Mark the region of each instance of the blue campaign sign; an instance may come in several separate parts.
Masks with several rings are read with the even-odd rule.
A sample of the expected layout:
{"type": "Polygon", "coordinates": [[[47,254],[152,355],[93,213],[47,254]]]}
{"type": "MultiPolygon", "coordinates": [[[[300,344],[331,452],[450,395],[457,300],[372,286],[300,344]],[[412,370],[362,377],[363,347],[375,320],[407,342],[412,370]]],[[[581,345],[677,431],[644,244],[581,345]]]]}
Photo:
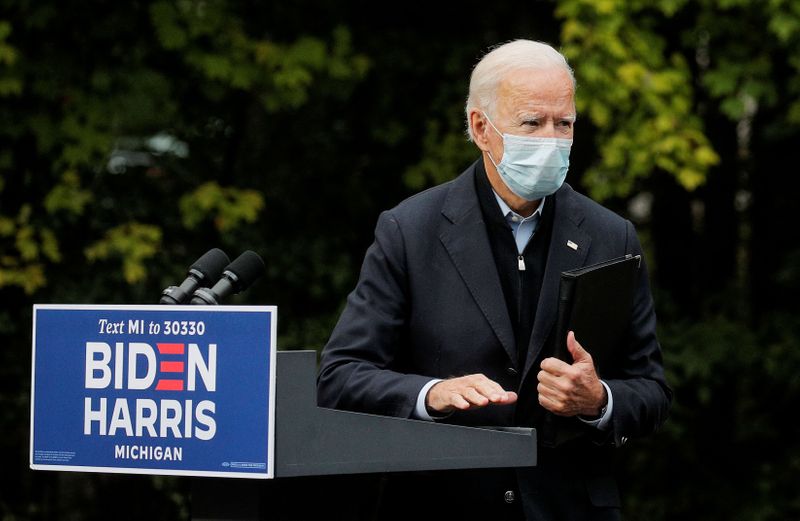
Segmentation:
{"type": "Polygon", "coordinates": [[[277,309],[273,306],[190,306],[34,305],[31,440],[30,464],[32,469],[253,478],[273,478],[275,367],[277,309]]]}

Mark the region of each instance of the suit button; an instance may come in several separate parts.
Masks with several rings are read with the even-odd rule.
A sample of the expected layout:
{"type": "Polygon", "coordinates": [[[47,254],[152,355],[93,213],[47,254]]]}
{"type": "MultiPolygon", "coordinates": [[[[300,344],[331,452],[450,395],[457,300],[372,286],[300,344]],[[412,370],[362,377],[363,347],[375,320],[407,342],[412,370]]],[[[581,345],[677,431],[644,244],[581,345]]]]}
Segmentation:
{"type": "Polygon", "coordinates": [[[515,495],[514,491],[510,490],[509,490],[505,492],[504,497],[505,502],[509,504],[513,503],[515,500],[515,495]]]}
{"type": "Polygon", "coordinates": [[[508,367],[506,370],[507,374],[511,375],[512,376],[516,376],[518,373],[518,371],[513,367],[508,367]]]}

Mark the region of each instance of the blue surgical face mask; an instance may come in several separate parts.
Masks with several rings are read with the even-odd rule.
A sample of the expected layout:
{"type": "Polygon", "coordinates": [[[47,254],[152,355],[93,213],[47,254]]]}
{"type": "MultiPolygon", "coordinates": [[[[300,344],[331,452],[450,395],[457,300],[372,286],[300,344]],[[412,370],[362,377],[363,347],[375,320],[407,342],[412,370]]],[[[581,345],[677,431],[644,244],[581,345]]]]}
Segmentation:
{"type": "Polygon", "coordinates": [[[562,186],[568,170],[572,139],[518,136],[500,133],[485,113],[487,119],[496,132],[502,136],[504,149],[502,159],[498,165],[489,151],[489,156],[503,181],[514,194],[528,201],[534,201],[553,194],[562,186]]]}

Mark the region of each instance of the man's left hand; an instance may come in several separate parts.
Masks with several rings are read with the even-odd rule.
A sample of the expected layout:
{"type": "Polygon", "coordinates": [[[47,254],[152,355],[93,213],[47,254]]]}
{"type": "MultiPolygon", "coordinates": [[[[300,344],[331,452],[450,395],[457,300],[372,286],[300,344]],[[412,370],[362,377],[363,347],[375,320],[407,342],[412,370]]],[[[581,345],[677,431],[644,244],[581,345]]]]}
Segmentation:
{"type": "Polygon", "coordinates": [[[598,417],[602,408],[607,402],[607,398],[605,389],[596,373],[591,355],[580,345],[575,338],[574,332],[570,331],[567,338],[567,347],[573,359],[573,364],[569,364],[556,358],[547,358],[541,362],[541,370],[537,376],[539,382],[537,389],[539,394],[538,401],[545,409],[561,416],[571,416],[580,415],[590,417],[598,417]]]}

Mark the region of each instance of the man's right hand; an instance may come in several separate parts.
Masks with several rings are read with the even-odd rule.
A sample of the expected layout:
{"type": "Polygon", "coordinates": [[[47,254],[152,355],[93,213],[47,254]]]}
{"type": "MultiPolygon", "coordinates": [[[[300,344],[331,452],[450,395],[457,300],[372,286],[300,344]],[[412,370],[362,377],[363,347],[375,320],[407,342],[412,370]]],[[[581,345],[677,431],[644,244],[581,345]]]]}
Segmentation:
{"type": "Polygon", "coordinates": [[[428,392],[426,399],[426,408],[433,414],[445,414],[457,410],[465,410],[487,406],[488,404],[505,405],[512,404],[517,401],[517,393],[506,391],[497,383],[491,380],[482,374],[473,374],[441,381],[432,386],[428,392]]]}

